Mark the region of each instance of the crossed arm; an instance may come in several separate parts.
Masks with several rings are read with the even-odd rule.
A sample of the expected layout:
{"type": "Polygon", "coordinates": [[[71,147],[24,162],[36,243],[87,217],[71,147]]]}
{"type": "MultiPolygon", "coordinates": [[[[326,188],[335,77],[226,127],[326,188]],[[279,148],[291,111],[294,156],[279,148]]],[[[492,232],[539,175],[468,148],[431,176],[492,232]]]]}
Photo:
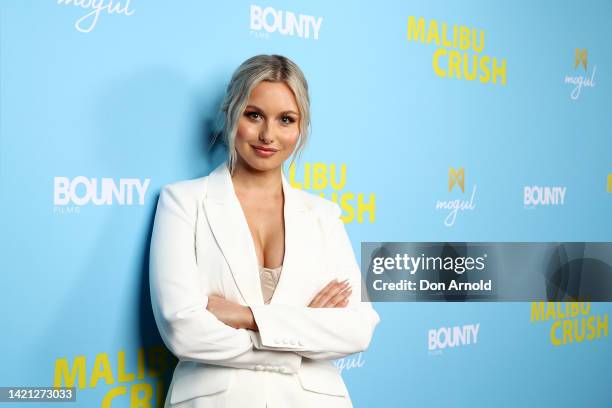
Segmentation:
{"type": "MultiPolygon", "coordinates": [[[[254,331],[258,331],[258,327],[252,311],[250,307],[241,305],[230,301],[219,295],[210,295],[208,298],[207,310],[212,313],[215,317],[227,325],[239,329],[248,329],[254,331]]],[[[308,307],[318,308],[341,307],[348,305],[348,300],[352,291],[349,280],[339,281],[336,279],[331,281],[322,289],[315,296],[308,305],[308,307]]]]}
{"type": "Polygon", "coordinates": [[[373,330],[380,318],[368,303],[360,303],[360,274],[343,224],[339,217],[339,207],[329,220],[330,242],[338,242],[338,276],[346,275],[349,282],[332,281],[316,295],[307,306],[275,305],[254,305],[249,307],[233,303],[219,296],[212,295],[207,298],[200,290],[198,272],[194,251],[194,227],[197,214],[197,201],[183,183],[165,186],[160,195],[152,233],[150,256],[150,287],[154,316],[163,341],[173,354],[180,359],[239,368],[254,369],[258,366],[271,367],[281,372],[296,373],[303,357],[318,359],[333,359],[364,350],[369,344],[373,330]]]}
{"type": "MultiPolygon", "coordinates": [[[[225,299],[221,296],[217,295],[208,296],[208,301],[207,310],[211,312],[218,319],[227,325],[236,329],[247,329],[257,333],[259,329],[251,307],[243,306],[225,299]]],[[[323,288],[318,292],[308,305],[311,308],[342,308],[347,306],[349,302],[349,298],[352,292],[349,280],[340,281],[336,279],[331,281],[323,288]]],[[[332,359],[341,358],[351,353],[346,353],[326,351],[293,350],[282,348],[283,352],[294,352],[301,356],[313,359],[332,359]]],[[[254,345],[257,349],[266,349],[261,340],[256,334],[251,333],[254,345]]],[[[280,348],[278,347],[267,347],[271,350],[280,348]]]]}

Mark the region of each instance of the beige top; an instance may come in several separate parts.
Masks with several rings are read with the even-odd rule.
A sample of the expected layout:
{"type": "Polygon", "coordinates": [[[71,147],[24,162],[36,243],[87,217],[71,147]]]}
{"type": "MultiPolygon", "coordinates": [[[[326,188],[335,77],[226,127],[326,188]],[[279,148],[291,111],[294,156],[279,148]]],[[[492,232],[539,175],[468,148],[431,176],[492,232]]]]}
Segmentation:
{"type": "Polygon", "coordinates": [[[283,265],[281,265],[275,268],[267,268],[260,265],[260,278],[261,286],[264,302],[265,304],[269,304],[278,283],[283,265]]]}

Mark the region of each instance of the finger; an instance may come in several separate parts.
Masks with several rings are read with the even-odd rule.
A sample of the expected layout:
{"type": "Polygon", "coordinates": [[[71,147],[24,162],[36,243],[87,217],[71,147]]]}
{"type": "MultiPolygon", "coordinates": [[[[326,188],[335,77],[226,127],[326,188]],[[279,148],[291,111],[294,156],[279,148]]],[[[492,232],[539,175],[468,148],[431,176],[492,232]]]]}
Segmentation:
{"type": "Polygon", "coordinates": [[[321,305],[321,307],[326,307],[329,301],[348,287],[348,282],[338,282],[327,289],[321,296],[319,302],[321,305]]]}
{"type": "Polygon", "coordinates": [[[339,303],[349,298],[352,293],[352,289],[348,286],[346,289],[338,293],[334,296],[329,299],[326,305],[328,307],[334,307],[339,303]]]}
{"type": "Polygon", "coordinates": [[[320,307],[331,307],[335,301],[335,299],[338,299],[341,295],[347,288],[347,286],[339,286],[334,289],[334,290],[326,292],[328,293],[322,297],[322,306],[320,307]]]}
{"type": "Polygon", "coordinates": [[[322,293],[331,285],[336,281],[332,280],[322,289],[315,295],[309,304],[309,307],[318,307],[317,305],[319,304],[322,293]]]}
{"type": "Polygon", "coordinates": [[[348,296],[347,298],[335,305],[334,307],[338,308],[342,308],[347,306],[349,302],[348,296]]]}
{"type": "Polygon", "coordinates": [[[315,294],[315,295],[311,301],[308,306],[311,307],[318,307],[318,303],[319,305],[321,295],[334,281],[332,280],[321,290],[315,294]]]}
{"type": "Polygon", "coordinates": [[[331,290],[332,292],[334,287],[341,283],[336,279],[332,280],[324,287],[317,293],[308,306],[315,307],[321,307],[331,290]]]}

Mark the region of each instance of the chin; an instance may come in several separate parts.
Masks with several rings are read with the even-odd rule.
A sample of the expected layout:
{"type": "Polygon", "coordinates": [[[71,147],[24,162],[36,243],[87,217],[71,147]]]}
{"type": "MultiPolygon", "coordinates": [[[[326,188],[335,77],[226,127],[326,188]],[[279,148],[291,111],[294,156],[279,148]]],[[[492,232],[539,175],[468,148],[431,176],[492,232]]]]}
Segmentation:
{"type": "Polygon", "coordinates": [[[250,157],[244,161],[250,167],[255,170],[260,171],[267,171],[275,169],[281,166],[284,161],[279,162],[277,158],[273,160],[271,158],[265,159],[267,158],[261,158],[256,156],[254,157],[250,157]]]}

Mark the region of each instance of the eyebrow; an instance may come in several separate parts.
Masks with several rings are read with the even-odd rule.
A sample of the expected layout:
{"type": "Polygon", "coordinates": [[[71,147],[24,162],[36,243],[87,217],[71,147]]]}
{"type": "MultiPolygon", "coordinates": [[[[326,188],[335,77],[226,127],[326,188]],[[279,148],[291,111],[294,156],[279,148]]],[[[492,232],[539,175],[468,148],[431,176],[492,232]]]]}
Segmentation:
{"type": "MultiPolygon", "coordinates": [[[[293,114],[297,116],[299,116],[299,114],[297,112],[291,110],[285,111],[284,111],[279,114],[293,114]]],[[[252,108],[263,112],[264,111],[260,108],[254,105],[247,105],[245,109],[250,108],[252,108]]]]}

